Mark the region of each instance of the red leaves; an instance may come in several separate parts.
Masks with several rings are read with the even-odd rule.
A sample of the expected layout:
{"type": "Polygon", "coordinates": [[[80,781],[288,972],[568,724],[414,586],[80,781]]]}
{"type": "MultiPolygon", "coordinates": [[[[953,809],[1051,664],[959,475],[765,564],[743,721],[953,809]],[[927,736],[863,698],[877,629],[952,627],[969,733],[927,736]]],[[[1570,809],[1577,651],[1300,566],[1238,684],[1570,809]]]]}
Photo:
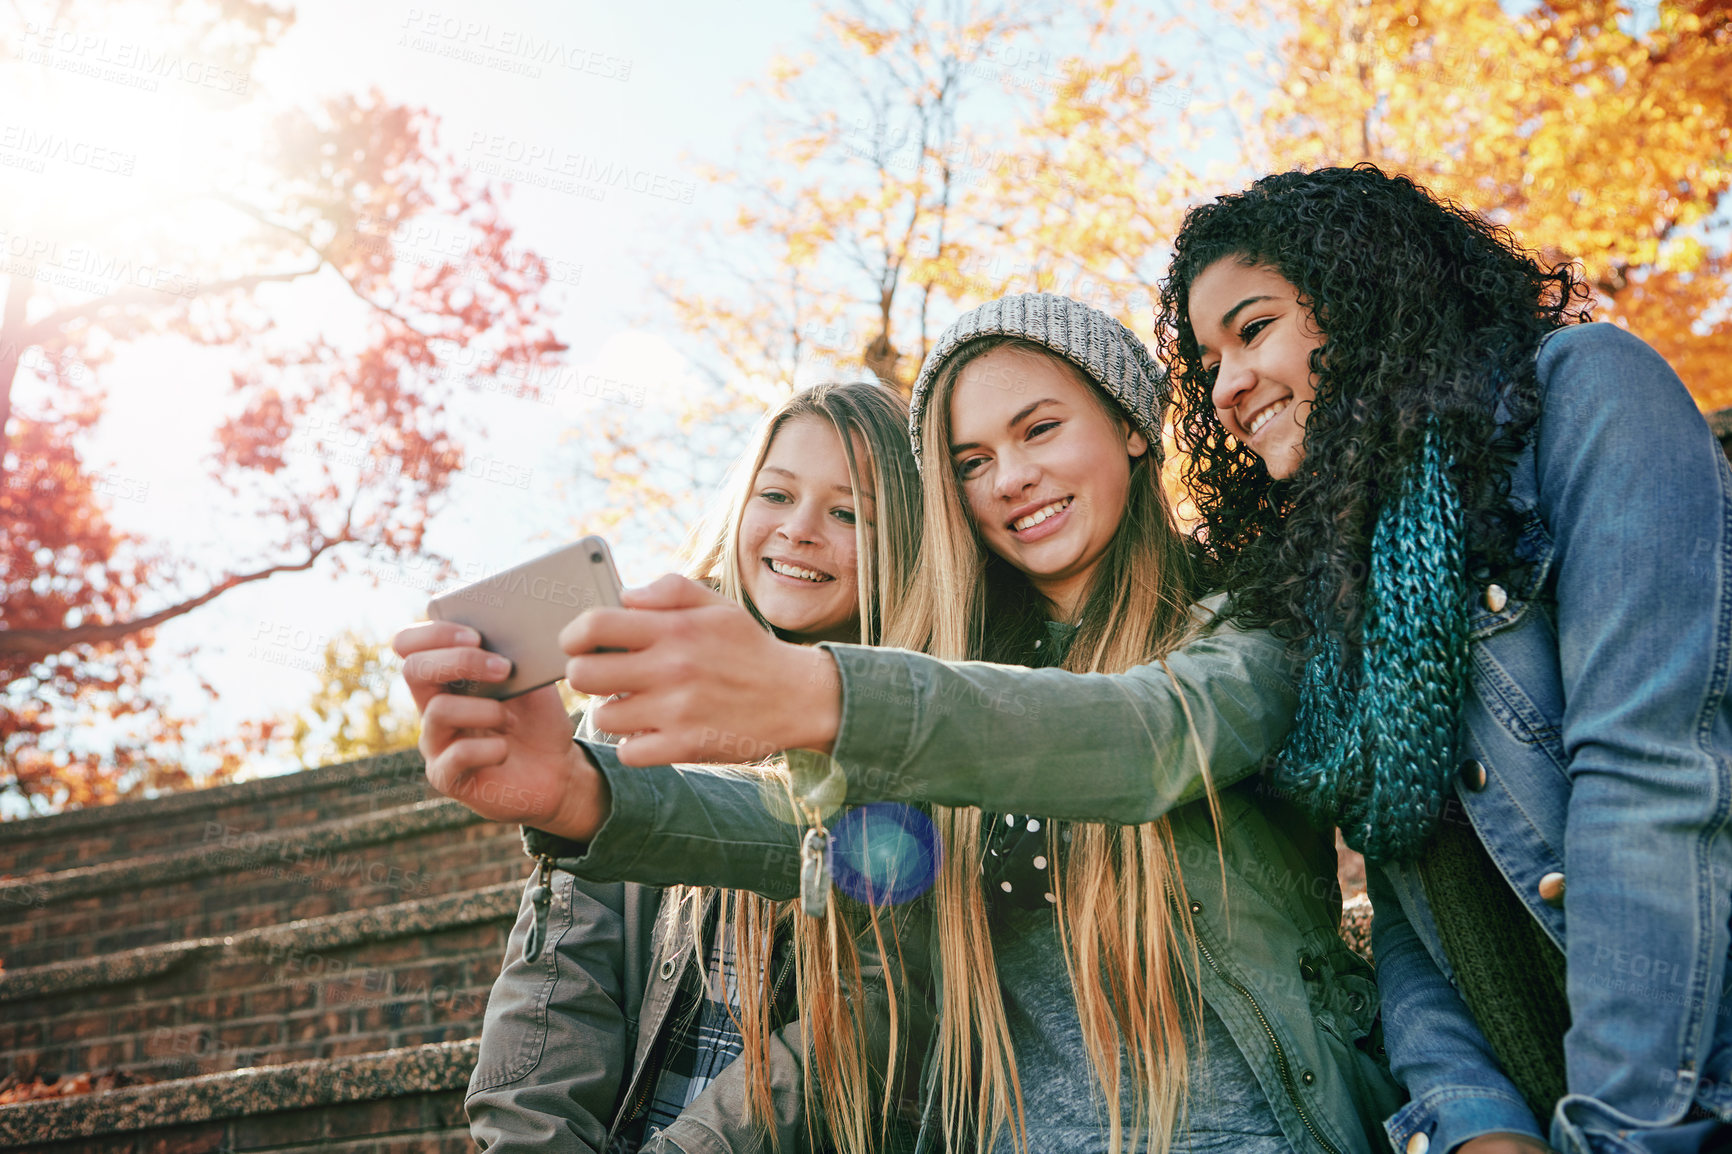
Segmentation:
{"type": "MultiPolygon", "coordinates": [[[[234,177],[217,193],[191,186],[162,217],[128,220],[128,239],[199,291],[180,295],[123,286],[97,299],[18,276],[0,282],[0,366],[0,402],[10,402],[19,372],[56,385],[31,388],[0,432],[0,724],[0,790],[64,805],[93,804],[133,791],[185,785],[184,718],[174,717],[150,691],[151,627],[208,603],[233,587],[296,568],[349,543],[391,550],[419,549],[430,505],[465,462],[446,407],[445,357],[462,354],[466,373],[541,363],[563,351],[540,304],[548,266],[516,240],[491,191],[438,147],[436,119],[423,109],[390,104],[379,92],[340,95],[314,108],[275,107],[255,90],[245,108],[257,113],[256,151],[222,158],[234,177]],[[108,476],[90,467],[79,446],[105,410],[98,373],[113,349],[157,332],[222,350],[229,364],[231,408],[214,420],[206,521],[240,517],[270,533],[271,543],[250,556],[198,566],[173,542],[143,541],[113,528],[108,515],[117,501],[149,499],[146,480],[108,476]],[[182,203],[206,205],[217,235],[245,234],[235,243],[210,244],[204,228],[190,235],[182,203]],[[79,733],[81,721],[122,717],[127,727],[102,726],[98,739],[79,733]]],[[[291,13],[261,0],[230,0],[194,13],[164,0],[165,28],[183,16],[187,41],[217,45],[242,68],[287,26],[291,13]]],[[[220,745],[227,773],[265,738],[257,732],[220,745]]]]}
{"type": "Polygon", "coordinates": [[[15,1073],[0,1080],[0,1105],[46,1098],[64,1097],[94,1092],[103,1092],[128,1086],[154,1083],[156,1079],[127,1073],[117,1067],[97,1074],[82,1073],[70,1076],[51,1075],[46,1078],[36,1077],[26,1081],[15,1073]]]}

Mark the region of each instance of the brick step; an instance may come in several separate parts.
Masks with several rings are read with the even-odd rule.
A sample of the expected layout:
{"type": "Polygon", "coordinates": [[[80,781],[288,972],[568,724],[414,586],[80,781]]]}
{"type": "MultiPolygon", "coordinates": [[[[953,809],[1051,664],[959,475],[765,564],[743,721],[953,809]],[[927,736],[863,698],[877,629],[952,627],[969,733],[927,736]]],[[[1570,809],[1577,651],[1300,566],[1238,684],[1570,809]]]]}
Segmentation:
{"type": "Polygon", "coordinates": [[[224,934],[330,912],[389,904],[410,897],[476,888],[523,876],[527,868],[515,827],[485,822],[454,801],[439,799],[266,835],[211,828],[209,839],[167,853],[0,882],[0,909],[23,912],[0,928],[0,956],[9,968],[98,955],[153,943],[224,934]]]}
{"type": "Polygon", "coordinates": [[[310,825],[336,817],[370,813],[423,801],[435,796],[425,783],[422,757],[411,750],[290,774],[0,824],[0,877],[16,876],[27,871],[62,870],[137,857],[201,841],[209,824],[241,833],[310,825]]]}
{"type": "Polygon", "coordinates": [[[6,947],[5,965],[13,967],[100,956],[148,945],[200,937],[229,935],[298,919],[392,904],[409,897],[456,893],[521,878],[529,866],[512,839],[471,835],[443,837],[437,847],[449,855],[445,870],[413,866],[398,874],[399,861],[389,844],[348,856],[344,874],[310,868],[236,876],[229,885],[208,886],[195,882],[177,883],[135,898],[136,908],[127,909],[114,898],[78,898],[35,927],[0,928],[0,934],[19,937],[28,932],[33,940],[6,947]]]}
{"type": "Polygon", "coordinates": [[[106,1092],[0,1106],[0,1150],[66,1154],[136,1154],[141,1151],[171,1151],[181,1154],[293,1154],[316,1150],[331,1154],[473,1154],[461,1105],[478,1044],[464,1040],[271,1067],[246,1069],[106,1092]]]}
{"type": "Polygon", "coordinates": [[[133,1077],[162,1080],[462,1039],[477,1035],[521,895],[521,880],[481,890],[306,920],[231,936],[164,944],[109,956],[8,971],[0,976],[0,1067],[29,1077],[119,1071],[133,1077]]]}

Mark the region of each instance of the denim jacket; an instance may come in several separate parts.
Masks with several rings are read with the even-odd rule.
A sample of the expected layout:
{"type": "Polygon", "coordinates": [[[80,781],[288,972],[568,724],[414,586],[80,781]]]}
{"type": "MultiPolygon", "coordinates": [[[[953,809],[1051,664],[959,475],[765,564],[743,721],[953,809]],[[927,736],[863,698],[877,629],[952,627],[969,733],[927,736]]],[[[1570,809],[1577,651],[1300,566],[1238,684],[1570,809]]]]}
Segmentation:
{"type": "MultiPolygon", "coordinates": [[[[1550,1143],[1569,1154],[1655,1150],[1631,1132],[1677,1124],[1693,1106],[1732,1122],[1732,1001],[1726,994],[1732,890],[1732,840],[1726,829],[1732,792],[1732,471],[1686,390],[1664,361],[1640,340],[1609,324],[1591,324],[1553,332],[1537,351],[1544,412],[1511,477],[1511,503],[1526,516],[1521,577],[1503,576],[1479,592],[1471,623],[1472,686],[1460,729],[1461,771],[1445,818],[1470,821],[1498,868],[1551,939],[1565,951],[1572,1024],[1564,1040],[1569,1092],[1547,1123],[1550,1143]]],[[[1416,868],[1372,870],[1373,935],[1390,1061],[1414,1099],[1387,1124],[1397,1151],[1442,1154],[1474,1135],[1500,1130],[1545,1134],[1497,1064],[1454,987],[1416,868]]]]}
{"type": "MultiPolygon", "coordinates": [[[[1199,942],[1199,986],[1253,1070],[1289,1142],[1301,1154],[1368,1154],[1383,1144],[1376,1122],[1401,1102],[1399,1092],[1375,1053],[1376,992],[1367,967],[1340,942],[1333,841],[1310,830],[1295,810],[1265,788],[1255,771],[1285,735],[1296,702],[1291,664],[1283,646],[1264,633],[1221,626],[1165,660],[1113,675],[943,662],[907,651],[829,644],[842,678],[843,716],[834,756],[847,775],[849,803],[881,800],[980,806],[1066,819],[1139,823],[1170,814],[1199,942]],[[1213,778],[1221,801],[1220,853],[1205,805],[1201,765],[1213,778]]],[[[612,788],[612,813],[573,867],[592,880],[628,878],[658,885],[696,879],[782,898],[797,892],[799,831],[749,787],[723,774],[688,768],[625,769],[606,745],[589,747],[612,788]]]]}

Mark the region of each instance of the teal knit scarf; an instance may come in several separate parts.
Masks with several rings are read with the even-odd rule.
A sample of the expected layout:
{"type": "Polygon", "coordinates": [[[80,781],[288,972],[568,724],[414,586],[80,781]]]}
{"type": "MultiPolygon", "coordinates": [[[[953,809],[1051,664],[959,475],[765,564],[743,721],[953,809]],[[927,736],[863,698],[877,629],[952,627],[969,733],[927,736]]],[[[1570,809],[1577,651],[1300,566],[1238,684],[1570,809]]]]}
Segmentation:
{"type": "MultiPolygon", "coordinates": [[[[1338,825],[1347,844],[1374,861],[1412,859],[1440,822],[1453,770],[1457,728],[1468,668],[1464,521],[1450,470],[1453,462],[1434,421],[1417,456],[1406,470],[1400,492],[1378,515],[1373,535],[1365,605],[1364,647],[1350,659],[1337,633],[1323,630],[1313,636],[1303,670],[1296,721],[1275,767],[1275,784],[1295,797],[1320,825],[1338,825]]],[[[1315,604],[1323,605],[1333,590],[1317,589],[1315,604]]]]}

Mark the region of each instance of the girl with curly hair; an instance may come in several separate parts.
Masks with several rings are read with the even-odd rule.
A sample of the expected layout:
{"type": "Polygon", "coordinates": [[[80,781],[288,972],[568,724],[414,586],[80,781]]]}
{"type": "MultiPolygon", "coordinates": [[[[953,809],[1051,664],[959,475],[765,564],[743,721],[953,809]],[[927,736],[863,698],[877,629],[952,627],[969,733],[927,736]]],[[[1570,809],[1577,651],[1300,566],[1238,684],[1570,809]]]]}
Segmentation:
{"type": "Polygon", "coordinates": [[[1732,866],[1732,472],[1689,394],[1660,356],[1623,329],[1585,321],[1580,283],[1567,267],[1546,268],[1504,229],[1371,166],[1279,174],[1190,212],[1179,235],[1159,314],[1203,548],[1221,568],[1240,617],[1292,640],[1304,655],[1297,720],[1273,768],[1273,783],[1368,857],[1375,917],[1373,933],[1389,1059],[1413,1098],[1387,1125],[1398,1151],[1543,1147],[1542,1138],[1573,1154],[1725,1148],[1732,1131],[1732,999],[1727,996],[1732,866]]]}

